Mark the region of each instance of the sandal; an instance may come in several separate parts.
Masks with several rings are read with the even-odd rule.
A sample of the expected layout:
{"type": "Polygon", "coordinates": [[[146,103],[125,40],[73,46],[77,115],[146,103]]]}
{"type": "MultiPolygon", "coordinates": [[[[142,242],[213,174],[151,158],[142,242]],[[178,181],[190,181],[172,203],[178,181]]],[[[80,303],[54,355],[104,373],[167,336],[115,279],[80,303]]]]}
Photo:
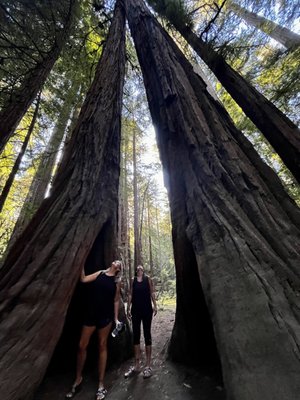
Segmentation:
{"type": "Polygon", "coordinates": [[[99,388],[96,393],[96,400],[102,400],[106,397],[107,391],[105,388],[99,388]]]}
{"type": "Polygon", "coordinates": [[[76,394],[80,392],[82,387],[82,380],[80,383],[76,385],[72,385],[71,389],[65,396],[65,398],[69,399],[73,398],[76,394]]]}
{"type": "Polygon", "coordinates": [[[152,376],[152,371],[151,367],[146,367],[143,372],[143,377],[144,379],[148,378],[152,376]]]}
{"type": "Polygon", "coordinates": [[[134,366],[130,366],[128,370],[124,373],[124,377],[127,378],[133,375],[136,371],[135,367],[134,366]]]}

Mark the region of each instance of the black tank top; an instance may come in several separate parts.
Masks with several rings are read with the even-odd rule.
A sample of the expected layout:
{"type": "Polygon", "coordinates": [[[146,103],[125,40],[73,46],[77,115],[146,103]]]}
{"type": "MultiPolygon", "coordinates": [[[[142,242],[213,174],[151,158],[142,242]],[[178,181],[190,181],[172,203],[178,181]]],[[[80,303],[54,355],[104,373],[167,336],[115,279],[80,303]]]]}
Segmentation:
{"type": "Polygon", "coordinates": [[[114,314],[114,301],[116,290],[115,276],[109,276],[102,272],[90,285],[88,289],[89,296],[88,297],[88,307],[91,314],[96,316],[100,318],[109,318],[113,320],[114,314]]]}
{"type": "Polygon", "coordinates": [[[151,296],[150,291],[149,280],[147,276],[145,276],[141,282],[138,281],[136,277],[135,277],[133,281],[132,292],[132,312],[133,314],[144,315],[151,314],[153,310],[152,309],[151,296]]]}

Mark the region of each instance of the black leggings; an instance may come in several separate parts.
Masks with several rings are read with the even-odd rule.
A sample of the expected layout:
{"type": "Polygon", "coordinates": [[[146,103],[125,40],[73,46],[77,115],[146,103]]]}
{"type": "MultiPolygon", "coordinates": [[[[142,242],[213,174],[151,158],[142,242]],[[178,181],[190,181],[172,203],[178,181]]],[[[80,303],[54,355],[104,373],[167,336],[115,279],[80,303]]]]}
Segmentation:
{"type": "Polygon", "coordinates": [[[133,335],[134,345],[140,345],[141,325],[141,321],[143,324],[143,329],[144,333],[145,345],[148,346],[152,344],[151,331],[152,315],[152,311],[151,314],[148,314],[143,316],[134,314],[132,315],[132,319],[133,335]]]}

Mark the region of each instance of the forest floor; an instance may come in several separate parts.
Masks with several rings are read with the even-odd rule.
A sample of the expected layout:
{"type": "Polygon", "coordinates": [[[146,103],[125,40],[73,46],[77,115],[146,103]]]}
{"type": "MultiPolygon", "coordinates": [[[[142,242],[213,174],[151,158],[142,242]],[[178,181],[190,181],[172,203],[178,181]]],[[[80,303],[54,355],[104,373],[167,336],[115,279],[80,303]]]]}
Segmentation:
{"type": "MultiPolygon", "coordinates": [[[[166,350],[171,333],[174,321],[175,305],[167,305],[169,306],[160,307],[157,315],[153,320],[152,331],[153,353],[153,375],[148,379],[144,379],[142,373],[126,379],[124,377],[124,373],[132,363],[132,359],[125,362],[117,368],[112,368],[107,371],[105,380],[108,393],[106,399],[111,400],[197,400],[225,400],[225,393],[222,385],[212,377],[204,374],[195,369],[179,364],[170,362],[166,360],[166,350]]],[[[45,378],[36,395],[34,400],[64,400],[66,391],[67,392],[74,377],[65,375],[66,376],[50,376],[45,378]]],[[[76,396],[76,400],[80,400],[95,399],[95,394],[97,386],[97,374],[84,376],[84,382],[81,390],[76,396]]]]}

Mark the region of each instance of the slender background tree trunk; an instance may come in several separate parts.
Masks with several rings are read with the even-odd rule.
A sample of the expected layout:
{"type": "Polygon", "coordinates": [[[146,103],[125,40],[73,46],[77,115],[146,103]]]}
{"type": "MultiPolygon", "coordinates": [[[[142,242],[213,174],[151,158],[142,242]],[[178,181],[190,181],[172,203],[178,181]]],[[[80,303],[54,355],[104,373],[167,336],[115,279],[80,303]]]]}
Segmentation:
{"type": "Polygon", "coordinates": [[[129,218],[128,195],[128,188],[127,169],[128,159],[127,161],[128,147],[128,137],[125,137],[125,141],[124,162],[124,240],[124,253],[125,263],[127,267],[128,271],[128,282],[130,286],[130,284],[132,276],[132,272],[130,254],[130,242],[129,227],[129,223],[130,219],[129,218]]]}
{"type": "Polygon", "coordinates": [[[29,141],[34,129],[38,115],[38,109],[39,111],[41,93],[39,93],[37,100],[37,104],[36,104],[32,119],[20,151],[17,157],[11,172],[4,186],[0,196],[0,214],[2,210],[5,202],[8,196],[16,175],[17,174],[24,155],[26,151],[29,141]]]}
{"type": "Polygon", "coordinates": [[[61,145],[74,105],[74,100],[78,90],[78,85],[77,83],[73,85],[66,97],[66,100],[59,115],[51,137],[45,151],[42,155],[35,175],[30,186],[29,190],[12,234],[8,247],[9,249],[19,236],[41,204],[46,195],[47,189],[49,186],[57,158],[59,149],[61,145]]]}
{"type": "Polygon", "coordinates": [[[148,230],[148,234],[149,252],[149,261],[150,273],[152,277],[154,276],[153,259],[152,243],[151,232],[151,225],[150,210],[150,206],[149,195],[148,193],[147,204],[147,214],[148,230]]]}
{"type": "Polygon", "coordinates": [[[142,252],[140,236],[139,215],[139,197],[138,193],[137,174],[136,148],[136,132],[134,128],[133,133],[133,179],[134,201],[134,271],[138,265],[142,264],[142,252]]]}
{"type": "Polygon", "coordinates": [[[232,1],[228,1],[227,4],[228,8],[238,15],[243,19],[249,24],[259,29],[265,33],[270,37],[276,41],[280,43],[288,49],[294,49],[300,46],[300,35],[297,34],[284,27],[281,26],[276,23],[261,16],[253,12],[247,10],[238,4],[232,1]]]}

